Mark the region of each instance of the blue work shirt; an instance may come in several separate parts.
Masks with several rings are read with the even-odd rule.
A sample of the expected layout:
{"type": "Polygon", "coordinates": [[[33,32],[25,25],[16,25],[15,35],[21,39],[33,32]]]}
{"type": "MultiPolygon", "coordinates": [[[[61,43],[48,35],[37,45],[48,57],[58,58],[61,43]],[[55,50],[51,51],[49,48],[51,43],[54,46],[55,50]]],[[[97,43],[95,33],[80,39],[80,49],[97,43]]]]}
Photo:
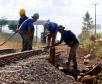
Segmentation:
{"type": "Polygon", "coordinates": [[[18,26],[19,28],[23,21],[24,21],[29,18],[25,15],[23,18],[20,18],[18,24],[19,22],[18,26]]]}
{"type": "Polygon", "coordinates": [[[79,42],[76,37],[74,33],[69,30],[64,30],[64,33],[61,34],[61,38],[60,42],[64,42],[63,41],[68,45],[71,47],[72,45],[73,47],[73,45],[78,43],[79,45],[79,42]]]}
{"type": "Polygon", "coordinates": [[[19,29],[19,32],[28,32],[28,28],[30,28],[34,33],[34,28],[33,21],[34,23],[33,19],[26,19],[21,25],[19,29]]]}
{"type": "Polygon", "coordinates": [[[57,28],[58,24],[51,22],[49,22],[49,26],[48,31],[51,32],[57,32],[57,28]]]}

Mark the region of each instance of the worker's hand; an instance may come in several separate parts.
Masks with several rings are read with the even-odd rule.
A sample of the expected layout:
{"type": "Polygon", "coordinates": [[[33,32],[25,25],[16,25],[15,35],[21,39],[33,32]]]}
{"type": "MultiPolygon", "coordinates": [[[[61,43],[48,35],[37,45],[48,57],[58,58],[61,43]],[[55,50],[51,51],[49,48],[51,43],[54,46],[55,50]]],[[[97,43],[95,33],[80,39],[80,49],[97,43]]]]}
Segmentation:
{"type": "Polygon", "coordinates": [[[19,30],[19,28],[16,28],[16,32],[20,31],[19,30]]]}
{"type": "Polygon", "coordinates": [[[49,36],[50,34],[51,33],[47,33],[46,35],[45,33],[45,36],[42,37],[45,38],[49,36]]]}

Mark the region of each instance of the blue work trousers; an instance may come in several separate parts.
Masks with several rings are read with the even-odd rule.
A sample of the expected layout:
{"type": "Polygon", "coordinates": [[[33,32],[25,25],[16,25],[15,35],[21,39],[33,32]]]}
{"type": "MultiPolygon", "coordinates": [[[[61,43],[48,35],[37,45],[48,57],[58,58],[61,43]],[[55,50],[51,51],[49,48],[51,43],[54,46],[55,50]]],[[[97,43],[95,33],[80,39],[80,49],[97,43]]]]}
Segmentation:
{"type": "Polygon", "coordinates": [[[30,39],[28,33],[26,32],[22,33],[20,33],[20,34],[22,38],[22,50],[21,51],[31,50],[31,48],[29,48],[30,43],[29,45],[30,41],[30,39]]]}

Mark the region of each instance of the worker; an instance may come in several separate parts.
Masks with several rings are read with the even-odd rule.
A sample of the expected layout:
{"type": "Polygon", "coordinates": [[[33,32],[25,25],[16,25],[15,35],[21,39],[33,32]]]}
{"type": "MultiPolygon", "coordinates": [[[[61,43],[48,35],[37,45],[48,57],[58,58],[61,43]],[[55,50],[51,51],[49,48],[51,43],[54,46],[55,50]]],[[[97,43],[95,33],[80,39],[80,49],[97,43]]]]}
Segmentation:
{"type": "Polygon", "coordinates": [[[19,22],[18,20],[18,24],[16,30],[18,32],[20,26],[23,22],[24,21],[29,18],[26,16],[26,12],[25,9],[20,9],[19,13],[20,17],[19,22]]]}
{"type": "Polygon", "coordinates": [[[78,39],[77,39],[75,34],[72,32],[70,31],[72,30],[66,30],[64,29],[66,28],[61,25],[59,25],[58,28],[59,33],[61,33],[61,40],[53,45],[54,46],[50,46],[52,47],[56,46],[60,44],[64,41],[66,44],[67,45],[71,48],[70,49],[67,65],[69,71],[69,67],[72,60],[74,66],[73,67],[76,72],[77,70],[77,64],[76,55],[76,51],[79,45],[79,43],[78,39]]]}
{"type": "Polygon", "coordinates": [[[44,28],[47,29],[48,32],[46,36],[48,36],[47,40],[48,42],[48,46],[50,46],[54,44],[55,42],[57,31],[57,27],[58,25],[57,24],[53,22],[47,21],[48,22],[44,24],[44,28]]]}
{"type": "MultiPolygon", "coordinates": [[[[48,45],[47,46],[52,46],[55,42],[56,37],[57,33],[57,29],[58,25],[56,23],[52,22],[51,22],[48,20],[44,25],[45,30],[47,30],[47,35],[45,37],[47,36],[48,45]]],[[[47,47],[43,50],[47,51],[49,49],[49,58],[49,62],[54,65],[55,64],[54,61],[55,55],[53,55],[55,52],[55,48],[50,48],[50,50],[48,47],[47,47]]]]}
{"type": "Polygon", "coordinates": [[[22,51],[28,50],[32,50],[32,44],[34,33],[34,29],[33,22],[37,21],[38,18],[39,20],[39,14],[37,13],[35,13],[32,17],[31,19],[26,19],[20,26],[18,31],[20,34],[22,38],[23,41],[22,44],[23,42],[22,47],[22,51]]]}

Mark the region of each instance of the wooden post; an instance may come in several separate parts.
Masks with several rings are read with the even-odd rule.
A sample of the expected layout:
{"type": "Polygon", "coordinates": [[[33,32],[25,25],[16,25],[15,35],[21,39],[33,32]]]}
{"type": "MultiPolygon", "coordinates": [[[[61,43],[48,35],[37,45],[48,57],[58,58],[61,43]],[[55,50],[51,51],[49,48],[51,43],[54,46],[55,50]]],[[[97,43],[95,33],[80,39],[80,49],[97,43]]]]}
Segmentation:
{"type": "MultiPolygon", "coordinates": [[[[50,47],[49,53],[50,57],[49,60],[54,66],[55,64],[55,60],[54,62],[55,58],[55,47],[51,48],[50,47]]],[[[56,32],[51,34],[52,36],[51,42],[51,46],[53,46],[55,43],[56,35],[57,33],[56,32]]]]}
{"type": "Polygon", "coordinates": [[[54,64],[55,54],[55,46],[54,48],[50,48],[49,53],[50,58],[49,59],[50,63],[54,65],[55,63],[54,64]]]}

